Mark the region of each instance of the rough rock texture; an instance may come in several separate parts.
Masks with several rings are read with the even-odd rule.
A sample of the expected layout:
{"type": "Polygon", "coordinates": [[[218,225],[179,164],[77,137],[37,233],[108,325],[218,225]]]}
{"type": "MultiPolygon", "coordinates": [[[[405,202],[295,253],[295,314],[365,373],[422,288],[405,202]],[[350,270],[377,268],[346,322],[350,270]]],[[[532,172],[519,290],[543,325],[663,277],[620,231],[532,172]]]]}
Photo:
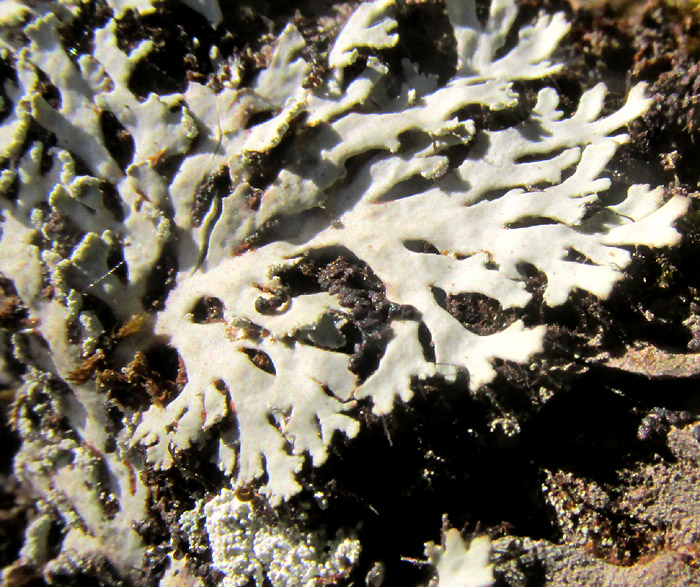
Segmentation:
{"type": "Polygon", "coordinates": [[[617,496],[596,487],[596,499],[591,499],[591,487],[582,489],[586,482],[579,482],[578,488],[567,487],[560,481],[557,488],[550,489],[551,501],[558,501],[561,519],[569,521],[564,544],[516,538],[501,538],[494,545],[499,577],[508,585],[528,585],[534,574],[539,574],[541,580],[562,585],[591,585],[604,587],[641,585],[650,587],[661,584],[700,585],[700,574],[697,568],[697,546],[700,535],[700,517],[698,509],[700,494],[698,423],[680,428],[673,428],[669,433],[668,443],[676,461],[650,464],[636,471],[624,471],[621,476],[622,489],[617,496]],[[609,547],[619,543],[623,528],[605,528],[604,510],[614,513],[608,524],[628,525],[632,519],[638,524],[634,538],[628,542],[628,550],[622,551],[609,547]],[[576,493],[586,493],[582,508],[575,505],[576,493]],[[635,549],[646,548],[645,553],[637,552],[632,556],[629,548],[635,549]],[[601,534],[607,534],[607,540],[601,540],[601,534]],[[565,491],[568,503],[561,498],[565,491]]]}

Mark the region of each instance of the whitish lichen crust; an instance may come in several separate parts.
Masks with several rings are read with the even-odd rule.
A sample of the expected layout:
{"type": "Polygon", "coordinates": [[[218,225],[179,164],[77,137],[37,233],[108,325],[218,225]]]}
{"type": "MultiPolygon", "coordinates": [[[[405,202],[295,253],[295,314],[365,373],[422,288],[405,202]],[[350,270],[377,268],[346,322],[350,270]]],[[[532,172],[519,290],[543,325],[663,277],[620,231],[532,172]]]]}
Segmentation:
{"type": "Polygon", "coordinates": [[[359,541],[350,537],[339,536],[330,541],[324,536],[304,533],[278,523],[274,524],[258,513],[252,502],[239,500],[233,491],[224,490],[204,507],[207,531],[211,545],[214,566],[224,573],[223,587],[243,587],[253,584],[257,587],[270,584],[274,587],[314,587],[325,582],[335,583],[347,577],[357,561],[360,551],[359,541]]]}

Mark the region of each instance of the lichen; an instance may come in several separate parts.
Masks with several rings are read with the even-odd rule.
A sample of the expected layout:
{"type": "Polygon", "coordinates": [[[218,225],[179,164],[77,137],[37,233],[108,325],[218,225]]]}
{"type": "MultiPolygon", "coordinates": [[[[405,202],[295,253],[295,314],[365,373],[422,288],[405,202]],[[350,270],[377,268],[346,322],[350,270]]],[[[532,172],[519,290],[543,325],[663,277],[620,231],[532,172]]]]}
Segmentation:
{"type": "MultiPolygon", "coordinates": [[[[153,42],[124,43],[118,27],[128,15],[155,12],[158,7],[146,1],[107,2],[111,11],[94,31],[86,54],[67,49],[61,34],[81,10],[73,3],[9,3],[0,14],[2,57],[13,71],[4,84],[0,137],[1,274],[12,282],[28,317],[4,344],[25,369],[16,402],[15,424],[23,443],[14,465],[17,475],[40,501],[52,505],[67,527],[61,547],[64,558],[102,557],[121,573],[139,581],[146,571],[148,547],[138,528],[148,517],[149,496],[142,471],[176,469],[183,454],[217,442],[216,464],[237,489],[253,483],[273,506],[302,491],[298,476],[305,462],[321,467],[337,432],[351,439],[361,428],[360,407],[382,416],[412,397],[412,382],[434,377],[453,382],[466,373],[473,392],[495,379],[494,360],[527,363],[542,353],[546,327],[514,317],[487,329],[470,329],[445,308],[445,295],[476,294],[505,310],[520,310],[532,300],[523,271],[532,266],[544,276],[543,301],[550,306],[563,305],[577,290],[607,298],[631,261],[631,246],[664,247],[680,241],[673,224],[687,209],[688,199],[637,183],[609,195],[608,164],[628,136],[621,130],[649,107],[643,83],[633,87],[621,108],[605,110],[606,88],[601,84],[583,93],[572,113],[559,110],[559,92],[545,81],[564,66],[551,57],[569,28],[562,14],[544,15],[512,35],[517,9],[513,0],[494,0],[483,23],[473,1],[446,0],[446,16],[455,41],[456,66],[446,80],[421,71],[415,64],[386,57],[401,42],[393,0],[362,3],[341,29],[322,63],[312,63],[299,28],[289,23],[257,71],[246,71],[239,57],[211,47],[212,83],[189,80],[183,92],[140,96],[130,84],[137,67],[155,50],[153,42]],[[477,122],[517,108],[525,111],[518,122],[502,127],[477,122]],[[536,80],[542,86],[531,104],[518,92],[518,83],[536,80]],[[323,267],[321,277],[309,275],[311,266],[323,267]],[[153,368],[151,356],[170,358],[153,368]]],[[[223,17],[216,2],[186,1],[215,27],[223,17]]],[[[232,555],[214,543],[214,564],[225,571],[232,555]]],[[[223,538],[214,527],[211,509],[208,533],[223,538]]],[[[171,562],[172,577],[182,569],[171,562]]]]}
{"type": "Polygon", "coordinates": [[[425,552],[427,559],[434,568],[435,576],[429,587],[447,587],[459,585],[465,587],[489,587],[494,583],[493,566],[489,562],[491,548],[489,538],[485,536],[476,536],[468,544],[461,537],[459,530],[449,527],[445,524],[442,534],[442,542],[439,546],[431,542],[426,544],[425,552]]]}
{"type": "Polygon", "coordinates": [[[326,582],[335,583],[347,577],[357,562],[360,550],[358,539],[340,535],[330,541],[321,535],[305,533],[280,523],[270,522],[253,501],[241,501],[233,491],[225,489],[204,507],[207,530],[212,550],[213,565],[224,573],[223,587],[242,587],[253,584],[257,587],[270,584],[274,587],[312,587],[326,582]]]}

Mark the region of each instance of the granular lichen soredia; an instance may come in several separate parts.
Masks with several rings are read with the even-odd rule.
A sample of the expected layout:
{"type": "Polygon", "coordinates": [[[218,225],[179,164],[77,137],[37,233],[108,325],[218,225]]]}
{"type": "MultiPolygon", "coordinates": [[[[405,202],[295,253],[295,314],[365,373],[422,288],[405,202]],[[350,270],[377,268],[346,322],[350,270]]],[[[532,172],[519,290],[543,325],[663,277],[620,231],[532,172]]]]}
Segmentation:
{"type": "MultiPolygon", "coordinates": [[[[619,108],[604,108],[607,90],[602,83],[584,92],[570,113],[559,109],[560,95],[546,80],[563,68],[551,56],[569,28],[562,14],[542,14],[515,32],[516,2],[495,0],[480,20],[474,0],[444,0],[444,19],[457,60],[449,75],[438,76],[397,55],[402,38],[394,0],[375,0],[335,14],[347,15],[325,51],[292,23],[266,37],[259,54],[229,49],[236,36],[221,34],[229,11],[249,18],[212,0],[169,2],[110,0],[85,4],[65,0],[0,4],[2,70],[0,271],[25,314],[1,338],[3,378],[17,388],[12,417],[22,443],[14,462],[15,476],[38,503],[18,563],[51,581],[90,570],[140,584],[196,584],[175,537],[185,535],[192,551],[213,552],[211,577],[223,572],[226,585],[326,585],[349,580],[361,547],[350,528],[327,541],[274,519],[275,509],[303,491],[302,467],[318,468],[327,460],[333,436],[356,437],[366,417],[387,415],[412,397],[412,382],[436,378],[449,383],[468,375],[464,393],[475,392],[495,379],[494,361],[536,362],[548,327],[513,317],[489,328],[470,329],[445,308],[444,296],[478,295],[506,311],[525,307],[532,298],[522,268],[533,268],[544,276],[543,302],[561,306],[575,290],[607,298],[631,261],[631,246],[664,247],[680,241],[673,224],[688,208],[688,199],[648,185],[631,184],[614,199],[600,197],[610,186],[606,167],[628,137],[623,129],[650,106],[642,84],[633,87],[619,108]],[[128,36],[139,27],[155,32],[160,10],[189,10],[211,45],[202,57],[198,38],[187,38],[189,61],[209,60],[175,89],[144,91],[136,75],[158,50],[159,32],[150,41],[128,36]],[[154,515],[170,495],[157,484],[192,478],[192,461],[217,470],[228,487],[181,518],[168,516],[170,542],[157,542],[154,515]],[[517,107],[521,111],[511,124],[483,122],[517,107]],[[518,88],[537,80],[535,99],[525,102],[518,88]],[[308,572],[282,567],[297,556],[308,572]],[[68,34],[85,38],[70,45],[68,34]]],[[[432,544],[428,550],[438,572],[486,586],[492,579],[484,538],[468,551],[455,530],[446,530],[446,553],[432,544]]]]}

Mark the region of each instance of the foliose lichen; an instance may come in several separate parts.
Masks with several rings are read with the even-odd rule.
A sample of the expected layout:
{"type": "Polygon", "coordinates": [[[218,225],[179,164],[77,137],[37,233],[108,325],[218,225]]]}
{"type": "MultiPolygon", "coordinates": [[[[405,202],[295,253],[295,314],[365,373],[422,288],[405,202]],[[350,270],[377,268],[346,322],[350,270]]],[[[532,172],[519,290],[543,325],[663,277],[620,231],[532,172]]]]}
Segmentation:
{"type": "MultiPolygon", "coordinates": [[[[75,3],[4,3],[0,15],[0,55],[13,73],[4,83],[0,135],[2,231],[0,238],[0,272],[11,281],[28,315],[23,327],[2,340],[4,358],[25,364],[14,415],[23,444],[15,462],[18,476],[44,502],[56,508],[67,527],[61,549],[65,558],[102,555],[119,573],[143,574],[147,547],[136,528],[147,516],[148,492],[139,474],[146,468],[169,470],[187,449],[218,441],[217,465],[237,488],[255,482],[272,506],[289,499],[302,489],[297,477],[307,458],[314,468],[323,464],[336,431],[350,438],[359,432],[356,407],[368,404],[377,416],[390,413],[397,400],[410,400],[412,380],[439,376],[451,381],[466,371],[472,391],[494,379],[493,359],[527,363],[542,350],[546,327],[513,320],[492,332],[473,332],[442,307],[443,294],[479,293],[506,308],[522,308],[531,298],[521,271],[530,265],[546,276],[544,302],[559,306],[578,288],[605,298],[624,275],[632,246],[669,247],[681,238],[672,224],[687,210],[687,200],[641,184],[607,198],[606,167],[627,136],[621,129],[648,108],[643,84],[635,86],[620,109],[603,114],[607,89],[601,84],[583,93],[574,112],[564,115],[556,88],[544,86],[522,121],[506,128],[478,126],[468,115],[477,108],[492,115],[522,104],[516,82],[545,79],[563,67],[550,59],[569,28],[562,15],[544,15],[512,36],[517,10],[514,0],[493,0],[485,22],[478,19],[474,0],[445,0],[447,15],[455,40],[456,67],[447,80],[423,72],[408,60],[389,66],[381,56],[400,42],[392,0],[366,1],[355,10],[329,50],[322,80],[304,56],[306,43],[293,23],[284,28],[266,65],[249,80],[239,60],[211,47],[210,61],[218,73],[215,85],[189,81],[184,92],[138,97],[130,87],[132,73],[154,48],[149,40],[124,48],[117,31],[126,12],[153,12],[152,2],[112,2],[106,23],[92,32],[91,52],[74,54],[63,46],[61,31],[79,12],[75,3]],[[333,280],[304,280],[305,268],[316,262],[329,274],[346,272],[350,259],[355,266],[353,289],[333,280]],[[171,357],[170,375],[148,363],[157,352],[171,357]],[[369,366],[356,364],[364,343],[377,351],[369,366]],[[108,128],[118,128],[118,143],[132,147],[120,152],[108,128]]],[[[216,2],[187,2],[216,26],[223,17],[216,2]]]]}

